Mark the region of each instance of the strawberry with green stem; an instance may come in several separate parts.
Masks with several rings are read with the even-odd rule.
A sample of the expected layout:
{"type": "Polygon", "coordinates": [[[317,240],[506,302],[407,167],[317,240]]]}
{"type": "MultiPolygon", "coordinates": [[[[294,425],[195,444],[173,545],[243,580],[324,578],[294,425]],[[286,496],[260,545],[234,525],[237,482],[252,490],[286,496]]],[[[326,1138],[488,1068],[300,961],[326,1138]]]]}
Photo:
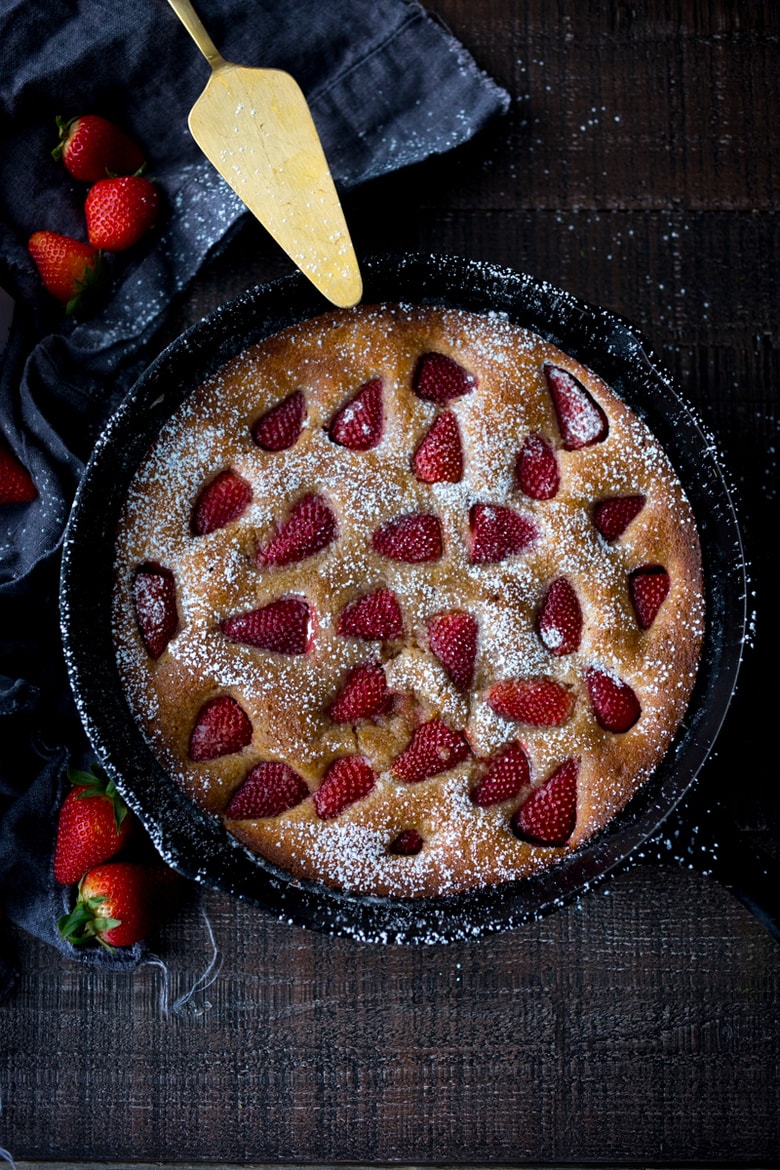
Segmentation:
{"type": "Polygon", "coordinates": [[[56,117],[59,141],[52,151],[52,157],[57,161],[61,160],[67,171],[75,178],[81,181],[92,183],[110,176],[135,174],[145,166],[146,160],[143,152],[136,142],[120,127],[103,116],[91,114],[68,119],[56,117]]]}
{"type": "Polygon", "coordinates": [[[135,827],[135,821],[114,783],[97,764],[89,772],[73,769],[67,771],[72,788],[63,801],[59,811],[54,856],[54,878],[61,885],[77,884],[87,871],[117,855],[127,842],[135,827]]]}
{"type": "Polygon", "coordinates": [[[177,906],[183,890],[183,881],[177,873],[161,862],[143,863],[128,861],[112,861],[93,868],[81,878],[76,902],[72,910],[57,921],[61,937],[77,947],[96,941],[107,950],[132,945],[145,939],[170,916],[177,906]]]}
{"type": "Polygon", "coordinates": [[[100,250],[92,245],[63,234],[45,230],[33,232],[28,241],[28,251],[36,266],[42,283],[47,292],[64,305],[68,316],[87,309],[102,286],[104,275],[103,259],[100,250]]]}

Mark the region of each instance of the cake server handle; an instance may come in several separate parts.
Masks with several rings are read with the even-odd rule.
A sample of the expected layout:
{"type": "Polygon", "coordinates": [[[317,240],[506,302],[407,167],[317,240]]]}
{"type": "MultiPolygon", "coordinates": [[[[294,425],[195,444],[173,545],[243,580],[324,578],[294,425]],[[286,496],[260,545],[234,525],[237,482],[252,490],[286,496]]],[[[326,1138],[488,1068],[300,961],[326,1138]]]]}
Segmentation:
{"type": "Polygon", "coordinates": [[[199,49],[211,66],[215,69],[226,63],[222,55],[218,50],[192,4],[189,0],[168,0],[168,2],[199,49]]]}

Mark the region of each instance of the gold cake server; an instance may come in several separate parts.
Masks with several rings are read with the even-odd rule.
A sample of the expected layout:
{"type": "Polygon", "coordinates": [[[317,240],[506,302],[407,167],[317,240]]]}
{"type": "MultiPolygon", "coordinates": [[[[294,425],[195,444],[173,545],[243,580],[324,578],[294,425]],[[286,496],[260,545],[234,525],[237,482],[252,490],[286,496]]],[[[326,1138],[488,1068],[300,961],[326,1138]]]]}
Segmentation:
{"type": "Polygon", "coordinates": [[[318,134],[304,94],[292,76],[281,70],[241,66],[223,59],[189,0],[168,0],[211,67],[211,77],[189,113],[188,124],[195,141],[220,174],[292,260],[330,302],[342,307],[355,305],[362,297],[362,280],[348,228],[318,134]]]}

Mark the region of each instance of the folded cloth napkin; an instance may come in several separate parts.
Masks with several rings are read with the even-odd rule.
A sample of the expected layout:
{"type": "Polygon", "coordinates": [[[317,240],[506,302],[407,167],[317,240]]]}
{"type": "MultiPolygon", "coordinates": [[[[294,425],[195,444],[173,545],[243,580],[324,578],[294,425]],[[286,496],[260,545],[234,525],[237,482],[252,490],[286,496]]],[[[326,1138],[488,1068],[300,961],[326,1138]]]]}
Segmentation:
{"type": "MultiPolygon", "coordinates": [[[[53,839],[68,766],[85,767],[92,759],[68,687],[60,649],[57,609],[58,558],[70,504],[94,442],[108,418],[151,357],[170,306],[249,213],[201,154],[187,130],[187,114],[208,79],[209,67],[164,0],[121,6],[110,0],[0,0],[0,43],[4,59],[0,111],[2,225],[0,229],[0,285],[15,306],[0,362],[0,437],[32,475],[39,494],[29,503],[0,506],[0,712],[4,746],[0,760],[0,905],[11,922],[74,957],[93,963],[132,967],[144,957],[142,946],[110,954],[99,948],[74,948],[60,939],[55,924],[73,892],[56,886],[52,876],[53,839]],[[166,205],[162,224],[146,244],[113,256],[111,293],[95,316],[75,321],[43,290],[25,245],[33,231],[47,229],[84,239],[84,187],[49,157],[56,140],[55,118],[97,112],[117,122],[143,146],[166,205]]],[[[463,143],[509,106],[508,96],[437,19],[411,0],[203,0],[197,7],[212,37],[226,58],[241,64],[281,68],[293,74],[306,94],[339,190],[344,190],[463,143]]]]}

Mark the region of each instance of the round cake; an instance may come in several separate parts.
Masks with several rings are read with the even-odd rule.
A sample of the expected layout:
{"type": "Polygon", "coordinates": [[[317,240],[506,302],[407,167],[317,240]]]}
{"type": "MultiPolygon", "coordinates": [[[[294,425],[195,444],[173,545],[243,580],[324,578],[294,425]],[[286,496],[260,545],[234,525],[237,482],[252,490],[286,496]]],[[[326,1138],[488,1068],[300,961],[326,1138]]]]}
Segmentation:
{"type": "Polygon", "coordinates": [[[499,314],[385,303],[333,311],[291,327],[243,351],[192,392],[165,425],[133,477],[117,531],[114,624],[118,666],[134,716],[165,769],[195,803],[252,852],[293,877],[376,897],[431,898],[512,881],[554,865],[606,827],[650,776],[670,745],[694,687],[704,628],[701,555],[695,519],[675,469],[645,422],[591,369],[499,314]]]}

